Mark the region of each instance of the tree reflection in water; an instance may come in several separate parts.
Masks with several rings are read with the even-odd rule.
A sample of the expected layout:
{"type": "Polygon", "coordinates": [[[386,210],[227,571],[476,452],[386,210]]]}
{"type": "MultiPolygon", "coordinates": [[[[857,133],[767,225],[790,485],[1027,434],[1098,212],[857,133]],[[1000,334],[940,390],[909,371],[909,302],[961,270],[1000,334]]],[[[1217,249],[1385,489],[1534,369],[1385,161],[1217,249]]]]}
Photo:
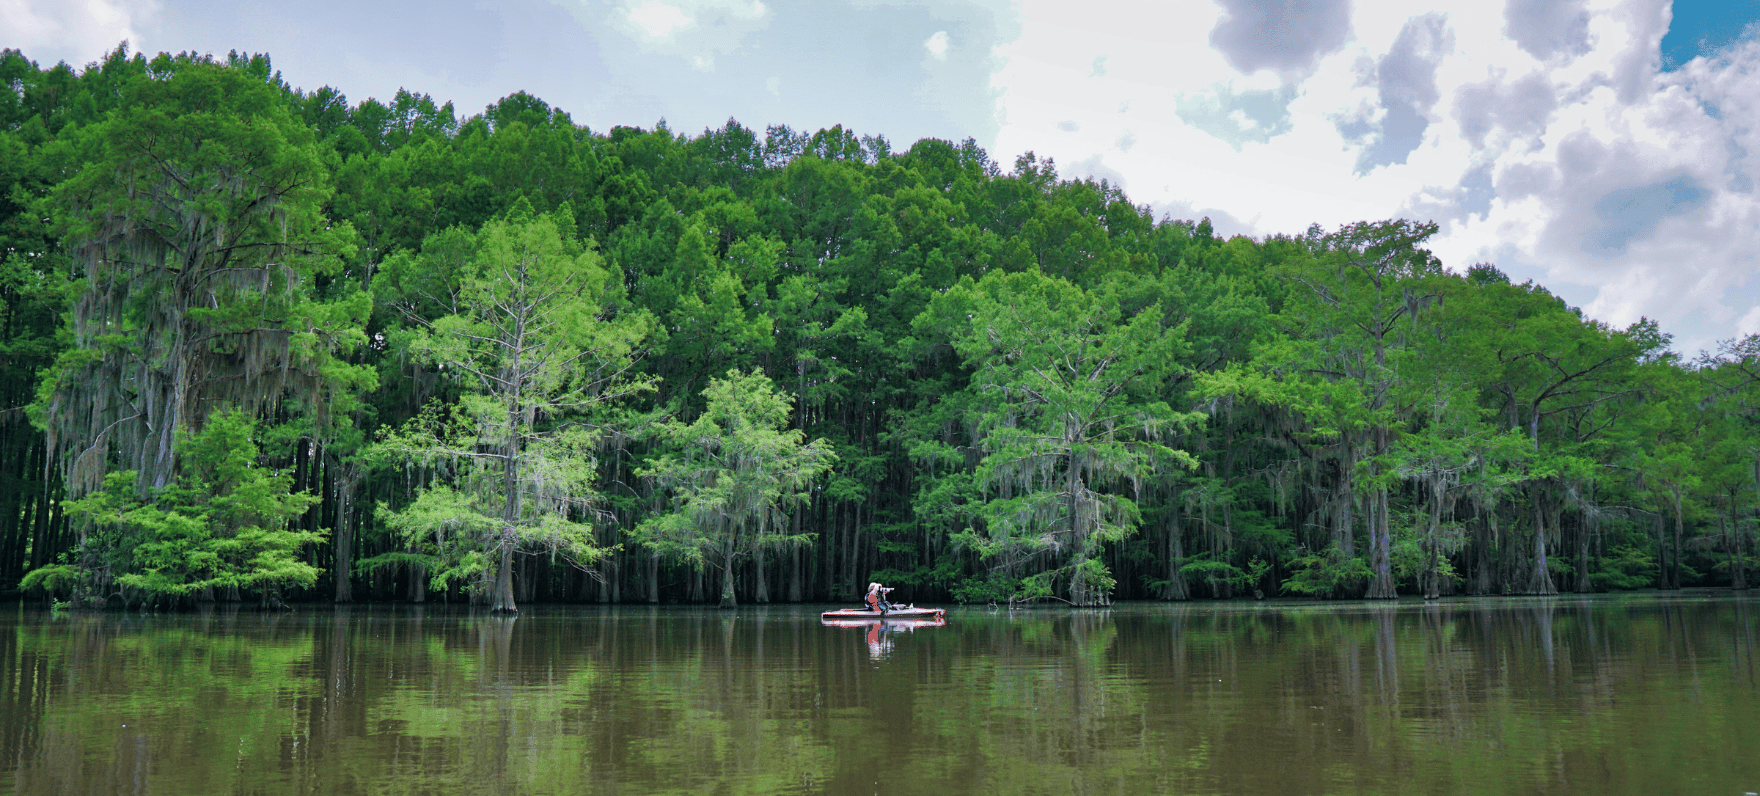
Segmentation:
{"type": "Polygon", "coordinates": [[[1758,790],[1760,682],[1753,597],[1675,595],[1664,597],[1571,597],[1360,604],[1152,604],[1098,610],[954,611],[943,626],[901,637],[908,627],[823,628],[812,609],[540,608],[502,619],[439,607],[364,607],[265,613],[217,608],[181,615],[13,613],[0,633],[0,751],[7,786],[19,793],[276,792],[594,793],[721,790],[731,793],[1065,793],[1069,791],[1316,794],[1323,793],[1744,792],[1758,790]]]}

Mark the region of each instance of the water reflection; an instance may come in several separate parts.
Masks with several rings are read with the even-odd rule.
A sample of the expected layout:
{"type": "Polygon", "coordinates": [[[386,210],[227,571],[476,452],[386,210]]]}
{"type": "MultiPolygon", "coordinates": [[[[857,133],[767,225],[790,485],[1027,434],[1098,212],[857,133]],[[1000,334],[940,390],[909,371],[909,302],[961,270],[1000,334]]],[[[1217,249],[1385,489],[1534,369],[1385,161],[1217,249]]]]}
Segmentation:
{"type": "Polygon", "coordinates": [[[871,660],[877,661],[884,660],[894,648],[896,634],[913,632],[919,628],[942,627],[947,623],[941,615],[928,619],[843,619],[821,618],[821,624],[827,627],[856,629],[860,630],[871,660]]]}
{"type": "Polygon", "coordinates": [[[605,793],[671,791],[746,793],[1334,793],[1453,792],[1742,793],[1760,789],[1759,671],[1753,597],[1549,598],[1366,605],[1141,605],[1094,611],[954,611],[941,624],[895,622],[825,628],[812,610],[548,609],[500,619],[432,606],[263,613],[218,609],[185,615],[14,613],[0,622],[0,789],[22,793],[283,792],[605,793]]]}

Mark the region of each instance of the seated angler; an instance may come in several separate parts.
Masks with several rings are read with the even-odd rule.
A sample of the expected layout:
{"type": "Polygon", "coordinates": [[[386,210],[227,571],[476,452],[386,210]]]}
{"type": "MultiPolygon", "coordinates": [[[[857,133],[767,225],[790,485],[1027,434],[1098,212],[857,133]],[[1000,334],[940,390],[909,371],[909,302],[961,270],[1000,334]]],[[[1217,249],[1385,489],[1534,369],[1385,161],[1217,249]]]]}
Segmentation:
{"type": "Polygon", "coordinates": [[[870,582],[865,600],[871,610],[884,614],[894,610],[895,606],[884,599],[884,595],[895,589],[883,587],[879,582],[870,582]]]}

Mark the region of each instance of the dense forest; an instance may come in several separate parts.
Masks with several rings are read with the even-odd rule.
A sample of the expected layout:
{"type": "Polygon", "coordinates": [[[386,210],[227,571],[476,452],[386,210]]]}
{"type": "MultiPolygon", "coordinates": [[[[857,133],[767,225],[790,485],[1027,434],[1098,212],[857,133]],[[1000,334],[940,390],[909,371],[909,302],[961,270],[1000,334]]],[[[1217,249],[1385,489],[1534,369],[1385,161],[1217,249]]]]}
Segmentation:
{"type": "Polygon", "coordinates": [[[80,605],[177,607],[207,601],[470,601],[506,612],[525,602],[785,602],[851,600],[877,579],[908,600],[1013,603],[1286,596],[1371,599],[1747,585],[1745,569],[1760,503],[1760,339],[1746,338],[1689,358],[1652,321],[1615,329],[1489,264],[1443,264],[1424,248],[1434,223],[1374,220],[1265,238],[1219,237],[1207,220],[1158,219],[1108,183],[1065,179],[1031,152],[1000,165],[971,140],[893,143],[846,130],[617,128],[595,131],[521,92],[467,117],[421,93],[353,103],[336,89],[294,89],[262,55],[143,57],[122,47],[87,68],[40,67],[15,49],[0,53],[0,550],[0,589],[80,605]]]}

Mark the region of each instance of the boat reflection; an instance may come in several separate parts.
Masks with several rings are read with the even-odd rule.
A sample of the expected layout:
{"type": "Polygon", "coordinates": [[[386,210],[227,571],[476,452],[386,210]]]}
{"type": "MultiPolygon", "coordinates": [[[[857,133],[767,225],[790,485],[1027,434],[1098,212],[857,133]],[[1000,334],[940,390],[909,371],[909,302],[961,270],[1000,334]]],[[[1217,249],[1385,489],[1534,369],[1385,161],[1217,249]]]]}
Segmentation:
{"type": "Polygon", "coordinates": [[[900,632],[913,632],[918,628],[939,627],[946,625],[944,617],[938,613],[929,618],[821,618],[822,625],[830,627],[863,629],[863,638],[868,648],[870,659],[877,661],[886,658],[893,649],[894,641],[893,636],[900,632]]]}

